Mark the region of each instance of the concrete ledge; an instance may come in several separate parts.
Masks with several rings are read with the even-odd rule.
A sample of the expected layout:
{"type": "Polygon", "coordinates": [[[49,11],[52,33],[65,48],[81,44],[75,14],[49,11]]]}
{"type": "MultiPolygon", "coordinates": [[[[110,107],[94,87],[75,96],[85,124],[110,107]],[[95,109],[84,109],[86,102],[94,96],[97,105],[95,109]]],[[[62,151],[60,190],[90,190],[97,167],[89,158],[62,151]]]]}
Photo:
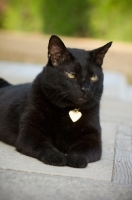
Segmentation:
{"type": "MultiPolygon", "coordinates": [[[[72,200],[83,200],[87,199],[94,200],[98,199],[100,200],[104,199],[131,200],[132,196],[132,190],[124,185],[125,183],[128,187],[132,187],[131,181],[132,179],[130,166],[129,166],[129,178],[121,178],[126,176],[126,168],[122,167],[122,163],[118,164],[118,180],[120,181],[114,180],[118,185],[110,182],[116,173],[116,169],[115,165],[118,160],[114,153],[115,147],[118,151],[120,144],[122,148],[124,144],[129,144],[129,150],[132,146],[128,138],[128,132],[127,128],[124,128],[125,137],[120,140],[116,137],[117,129],[120,125],[124,127],[128,127],[132,125],[132,107],[131,103],[132,97],[132,87],[127,85],[124,77],[122,74],[113,72],[105,72],[105,83],[104,94],[101,103],[101,119],[102,129],[103,151],[103,155],[101,160],[97,162],[89,164],[87,168],[83,169],[76,169],[68,167],[57,167],[46,165],[39,161],[16,152],[15,148],[0,142],[0,199],[5,200],[9,199],[12,200],[20,199],[24,200],[33,199],[33,200],[42,199],[48,200],[52,199],[59,200],[63,199],[72,200]],[[127,140],[130,143],[126,143],[127,140]],[[121,182],[122,186],[119,185],[121,182]]],[[[13,84],[29,82],[33,80],[36,75],[42,70],[42,65],[27,64],[23,63],[4,62],[0,61],[0,77],[4,78],[13,84]]],[[[116,152],[116,155],[122,155],[122,160],[126,161],[130,165],[131,163],[131,157],[125,156],[126,152],[120,152],[116,152]]],[[[119,128],[118,134],[123,133],[119,128]]],[[[131,138],[131,134],[129,134],[129,138],[131,138]]],[[[125,167],[128,167],[126,163],[125,167]]]]}
{"type": "Polygon", "coordinates": [[[102,123],[102,128],[103,132],[102,134],[103,152],[102,159],[99,161],[94,163],[90,163],[87,168],[83,169],[79,169],[67,167],[58,167],[47,165],[41,162],[36,159],[23,155],[16,151],[15,148],[0,142],[0,152],[1,150],[0,159],[0,168],[3,169],[10,169],[20,171],[30,172],[37,173],[66,176],[75,177],[80,177],[93,179],[98,180],[105,180],[111,182],[112,176],[113,165],[114,155],[115,140],[116,130],[116,124],[112,123],[102,123]]]}
{"type": "Polygon", "coordinates": [[[89,200],[125,200],[131,200],[132,196],[132,189],[114,184],[109,183],[102,181],[95,181],[81,178],[77,178],[58,176],[53,176],[41,174],[30,173],[10,171],[11,170],[6,170],[6,173],[4,170],[0,170],[0,199],[3,200],[30,200],[28,199],[37,200],[43,199],[46,200],[89,200]]]}

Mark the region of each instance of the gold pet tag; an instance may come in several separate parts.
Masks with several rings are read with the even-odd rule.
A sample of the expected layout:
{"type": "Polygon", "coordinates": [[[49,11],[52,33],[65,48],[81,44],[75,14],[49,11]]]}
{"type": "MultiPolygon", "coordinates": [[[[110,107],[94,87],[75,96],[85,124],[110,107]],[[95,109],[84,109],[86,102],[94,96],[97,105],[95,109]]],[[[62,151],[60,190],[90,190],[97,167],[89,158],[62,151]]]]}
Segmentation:
{"type": "Polygon", "coordinates": [[[79,120],[81,118],[82,114],[82,113],[77,110],[79,109],[75,109],[70,111],[69,110],[69,115],[72,121],[75,122],[79,120]]]}

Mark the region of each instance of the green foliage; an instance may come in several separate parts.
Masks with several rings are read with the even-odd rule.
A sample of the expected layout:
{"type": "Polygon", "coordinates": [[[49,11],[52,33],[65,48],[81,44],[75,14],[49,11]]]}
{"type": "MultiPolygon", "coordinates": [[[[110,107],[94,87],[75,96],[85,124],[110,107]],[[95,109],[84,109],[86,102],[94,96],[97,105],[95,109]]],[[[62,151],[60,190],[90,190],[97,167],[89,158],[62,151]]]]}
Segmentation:
{"type": "Polygon", "coordinates": [[[97,37],[101,38],[117,40],[132,41],[132,26],[131,24],[132,20],[131,1],[132,0],[125,0],[127,1],[122,0],[118,1],[119,0],[108,0],[100,1],[102,0],[97,1],[95,0],[91,0],[92,5],[90,13],[90,25],[92,32],[91,32],[92,37],[97,37]]]}
{"type": "Polygon", "coordinates": [[[8,0],[8,5],[6,11],[4,15],[3,26],[3,28],[7,29],[11,29],[23,31],[34,31],[39,30],[37,31],[42,31],[43,27],[43,20],[41,14],[41,4],[42,0],[33,0],[35,1],[29,0],[24,0],[20,1],[16,0],[8,0]]]}
{"type": "Polygon", "coordinates": [[[79,1],[81,0],[66,0],[68,1],[57,0],[53,2],[53,0],[45,0],[45,6],[44,15],[45,23],[45,27],[44,31],[47,33],[52,33],[64,35],[81,36],[86,36],[87,34],[87,29],[88,21],[89,21],[87,12],[88,8],[88,4],[87,0],[79,1]]]}
{"type": "Polygon", "coordinates": [[[131,23],[132,17],[131,4],[131,0],[119,0],[121,1],[115,0],[81,0],[68,0],[64,1],[60,0],[24,0],[19,1],[17,0],[1,0],[6,4],[4,11],[0,8],[0,28],[15,30],[26,31],[34,32],[32,31],[41,32],[52,34],[56,34],[74,36],[83,36],[99,38],[114,40],[132,41],[132,27],[131,23]]]}

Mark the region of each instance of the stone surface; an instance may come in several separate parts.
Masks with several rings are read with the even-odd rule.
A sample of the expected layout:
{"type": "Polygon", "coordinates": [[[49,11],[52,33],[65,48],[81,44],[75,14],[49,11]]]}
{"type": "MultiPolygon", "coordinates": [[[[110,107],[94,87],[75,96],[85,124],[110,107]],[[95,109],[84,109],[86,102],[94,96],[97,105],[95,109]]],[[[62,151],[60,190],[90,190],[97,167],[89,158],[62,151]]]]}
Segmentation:
{"type": "MultiPolygon", "coordinates": [[[[101,199],[127,200],[132,199],[132,183],[129,181],[129,185],[125,186],[126,182],[120,178],[122,186],[119,181],[114,181],[119,184],[111,183],[113,174],[116,174],[116,167],[117,161],[114,152],[119,150],[115,146],[117,139],[119,147],[121,144],[117,136],[116,138],[117,128],[121,126],[127,127],[132,125],[132,87],[127,85],[124,77],[121,73],[105,72],[105,81],[104,94],[101,103],[101,120],[102,130],[103,152],[102,159],[97,162],[89,164],[87,168],[83,169],[78,169],[67,167],[57,167],[46,165],[35,159],[21,154],[16,151],[15,148],[0,142],[0,200],[32,199],[34,200],[41,199],[48,200],[52,199],[59,200],[63,199],[70,200],[83,200],[88,199],[92,200],[96,199],[103,200],[101,199]]],[[[35,77],[42,69],[41,65],[8,62],[0,61],[0,76],[14,84],[28,82],[32,81],[35,77]]],[[[118,177],[124,177],[126,170],[121,166],[123,170],[118,170],[118,177]]],[[[120,152],[116,152],[117,155],[122,155],[122,160],[124,160],[127,154],[120,152]]],[[[127,180],[132,180],[132,172],[129,167],[129,179],[127,180]]],[[[131,160],[127,156],[127,162],[131,164],[131,160]]],[[[128,136],[127,129],[124,128],[126,136],[127,134],[128,136]]],[[[129,149],[132,147],[129,141],[129,149]]],[[[118,132],[120,134],[119,129],[118,132]]]]}
{"type": "Polygon", "coordinates": [[[119,125],[117,131],[116,143],[115,152],[115,158],[113,174],[112,180],[114,183],[118,183],[127,185],[131,185],[132,187],[132,127],[124,125],[119,125]]]}
{"type": "Polygon", "coordinates": [[[28,199],[37,200],[54,200],[91,200],[131,200],[132,198],[132,188],[127,188],[127,187],[96,180],[96,181],[91,180],[84,178],[77,178],[58,176],[30,173],[12,171],[8,170],[0,170],[0,199],[3,200],[30,200],[28,199]]]}
{"type": "Polygon", "coordinates": [[[94,163],[90,163],[87,168],[83,169],[79,169],[67,167],[59,167],[51,166],[44,164],[36,159],[23,155],[18,152],[16,152],[15,148],[0,142],[0,152],[1,150],[0,159],[0,168],[5,169],[10,169],[20,171],[32,172],[39,173],[68,176],[75,177],[81,177],[93,179],[98,180],[106,180],[110,182],[111,181],[113,166],[114,154],[115,136],[116,132],[116,128],[115,124],[111,123],[102,123],[102,127],[103,133],[102,132],[103,148],[103,152],[102,159],[99,161],[94,163]]]}

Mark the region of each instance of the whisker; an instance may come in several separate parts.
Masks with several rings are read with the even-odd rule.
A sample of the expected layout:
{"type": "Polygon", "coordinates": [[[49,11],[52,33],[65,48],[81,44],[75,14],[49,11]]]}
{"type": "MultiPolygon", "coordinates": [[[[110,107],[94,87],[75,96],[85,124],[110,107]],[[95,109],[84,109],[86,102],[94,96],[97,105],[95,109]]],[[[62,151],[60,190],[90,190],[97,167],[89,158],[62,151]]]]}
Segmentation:
{"type": "Polygon", "coordinates": [[[64,98],[68,96],[68,94],[66,94],[60,98],[57,102],[58,105],[64,98]]]}
{"type": "Polygon", "coordinates": [[[48,97],[51,98],[58,97],[58,95],[63,95],[64,93],[65,92],[61,92],[55,93],[53,95],[53,92],[50,96],[51,91],[48,91],[48,97]]]}
{"type": "Polygon", "coordinates": [[[47,89],[47,95],[50,100],[52,100],[53,99],[55,103],[56,101],[56,104],[60,104],[62,100],[68,96],[69,95],[69,91],[66,92],[62,91],[56,93],[54,92],[53,94],[53,90],[49,90],[47,87],[48,91],[47,89]]]}

